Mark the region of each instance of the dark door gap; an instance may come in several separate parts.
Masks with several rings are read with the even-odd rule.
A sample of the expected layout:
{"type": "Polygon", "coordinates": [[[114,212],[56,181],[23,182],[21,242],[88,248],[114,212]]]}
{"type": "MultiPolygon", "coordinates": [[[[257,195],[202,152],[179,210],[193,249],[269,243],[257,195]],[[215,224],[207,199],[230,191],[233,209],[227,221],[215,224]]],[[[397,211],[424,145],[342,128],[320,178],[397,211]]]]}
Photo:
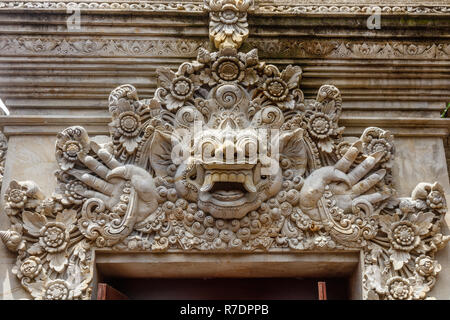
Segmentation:
{"type": "Polygon", "coordinates": [[[326,282],[326,300],[348,300],[349,282],[347,278],[214,278],[206,279],[148,278],[144,279],[136,278],[104,278],[102,282],[117,290],[130,299],[151,300],[165,299],[174,300],[192,299],[197,300],[269,300],[273,299],[284,300],[317,300],[324,287],[320,282],[326,282]]]}

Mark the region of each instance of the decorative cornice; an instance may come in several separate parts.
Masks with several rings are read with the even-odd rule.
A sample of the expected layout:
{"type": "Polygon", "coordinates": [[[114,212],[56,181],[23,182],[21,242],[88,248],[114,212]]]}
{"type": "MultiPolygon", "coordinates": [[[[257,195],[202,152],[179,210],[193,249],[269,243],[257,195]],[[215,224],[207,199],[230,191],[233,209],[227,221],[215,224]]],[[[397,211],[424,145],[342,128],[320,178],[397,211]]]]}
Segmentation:
{"type": "Polygon", "coordinates": [[[52,55],[63,56],[72,55],[95,56],[162,56],[195,57],[198,49],[209,45],[209,41],[186,39],[158,39],[140,40],[96,38],[50,37],[20,37],[10,36],[0,38],[0,55],[7,55],[11,54],[18,55],[24,54],[29,55],[45,56],[52,55]]]}
{"type": "Polygon", "coordinates": [[[362,5],[356,5],[350,4],[344,5],[340,4],[334,5],[295,5],[292,4],[288,5],[266,5],[260,6],[255,12],[256,14],[285,15],[322,14],[338,15],[347,14],[369,15],[374,13],[374,8],[379,8],[382,14],[396,15],[411,14],[441,14],[450,13],[450,6],[446,5],[438,6],[421,6],[413,5],[409,6],[401,5],[388,5],[378,4],[370,5],[366,4],[362,5]]]}
{"type": "MultiPolygon", "coordinates": [[[[100,56],[105,57],[135,56],[158,57],[164,56],[171,57],[195,57],[199,48],[204,47],[208,48],[210,44],[208,40],[192,39],[140,39],[132,40],[128,39],[67,37],[11,36],[5,36],[0,39],[0,56],[11,55],[54,56],[100,56]]],[[[333,40],[300,40],[282,39],[248,39],[247,44],[252,48],[257,48],[262,57],[276,56],[280,58],[343,58],[370,59],[428,59],[445,60],[450,58],[450,41],[442,41],[438,42],[430,41],[360,40],[337,39],[333,40]]]]}
{"type": "MultiPolygon", "coordinates": [[[[127,13],[128,12],[139,12],[149,14],[154,14],[170,12],[184,12],[196,14],[205,14],[204,6],[202,2],[173,2],[135,1],[116,1],[112,2],[86,1],[30,1],[26,2],[22,1],[0,1],[0,11],[20,11],[27,10],[50,11],[65,11],[76,3],[80,9],[92,12],[100,12],[111,11],[127,13]]],[[[350,15],[367,15],[373,13],[373,8],[378,6],[381,10],[382,14],[389,15],[437,15],[448,14],[450,10],[449,4],[427,5],[418,5],[414,4],[408,5],[384,4],[336,4],[328,5],[321,3],[313,4],[309,3],[301,4],[279,3],[261,4],[256,6],[253,14],[258,15],[301,15],[305,14],[350,15]]]]}
{"type": "MultiPolygon", "coordinates": [[[[107,124],[111,121],[109,116],[57,116],[53,115],[41,116],[34,115],[30,116],[16,115],[8,116],[0,116],[0,125],[5,127],[5,135],[23,135],[39,133],[45,135],[54,135],[67,126],[76,123],[89,129],[90,133],[102,135],[110,133],[107,124]],[[20,128],[20,130],[15,129],[20,128]]],[[[342,116],[339,121],[339,125],[344,126],[349,129],[346,135],[352,135],[356,136],[361,134],[364,128],[371,125],[376,126],[383,127],[393,132],[397,137],[414,136],[436,136],[445,137],[450,134],[450,119],[406,117],[391,119],[384,117],[354,117],[342,116]],[[403,133],[403,129],[408,129],[404,132],[403,133]]]]}

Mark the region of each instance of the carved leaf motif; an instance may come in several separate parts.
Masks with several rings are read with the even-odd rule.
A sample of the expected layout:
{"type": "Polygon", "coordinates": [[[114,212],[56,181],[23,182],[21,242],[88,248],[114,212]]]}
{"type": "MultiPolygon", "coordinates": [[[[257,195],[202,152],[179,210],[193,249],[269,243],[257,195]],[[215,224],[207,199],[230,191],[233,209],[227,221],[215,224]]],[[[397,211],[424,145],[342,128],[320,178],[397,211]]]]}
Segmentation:
{"type": "Polygon", "coordinates": [[[171,70],[168,68],[162,67],[164,68],[161,68],[157,69],[158,79],[158,85],[163,87],[164,88],[168,89],[171,85],[173,80],[175,77],[175,73],[171,70]]]}
{"type": "Polygon", "coordinates": [[[32,235],[37,237],[40,236],[40,229],[46,225],[47,221],[46,217],[40,214],[33,212],[28,211],[24,211],[23,214],[23,220],[25,229],[32,235]]]}
{"type": "Polygon", "coordinates": [[[376,292],[380,292],[380,293],[384,291],[384,288],[380,285],[384,282],[383,280],[382,273],[378,265],[369,265],[365,267],[366,285],[369,288],[375,289],[376,292]]]}
{"type": "Polygon", "coordinates": [[[410,256],[409,252],[402,251],[398,250],[392,250],[391,248],[390,252],[391,252],[390,260],[392,261],[394,269],[396,270],[400,270],[403,266],[403,265],[409,261],[410,257],[410,256]]]}
{"type": "Polygon", "coordinates": [[[302,71],[301,67],[297,66],[288,65],[282,72],[281,74],[281,78],[287,83],[289,89],[293,89],[298,87],[299,86],[300,78],[301,80],[302,71]]]}
{"type": "Polygon", "coordinates": [[[295,107],[295,100],[293,99],[291,99],[284,102],[284,107],[289,110],[293,110],[295,107]]]}
{"type": "Polygon", "coordinates": [[[379,223],[383,232],[388,233],[391,231],[391,226],[393,222],[399,221],[399,219],[398,215],[391,216],[385,215],[381,215],[377,218],[379,219],[379,223]]]}
{"type": "Polygon", "coordinates": [[[30,255],[41,255],[39,254],[43,253],[43,249],[41,245],[40,245],[38,241],[37,243],[33,244],[27,251],[30,255]]]}
{"type": "Polygon", "coordinates": [[[43,293],[44,289],[44,282],[42,281],[35,281],[37,282],[32,282],[27,285],[27,289],[30,293],[33,298],[37,300],[41,300],[42,298],[43,293]]]}
{"type": "Polygon", "coordinates": [[[57,214],[56,218],[56,222],[60,222],[64,224],[70,230],[76,222],[77,212],[76,210],[65,210],[57,214]]]}
{"type": "Polygon", "coordinates": [[[306,153],[306,149],[303,140],[303,129],[295,129],[297,130],[285,133],[284,132],[280,138],[280,149],[283,155],[289,158],[294,164],[294,168],[298,170],[297,174],[301,176],[304,172],[306,168],[307,158],[306,153]]]}
{"type": "Polygon", "coordinates": [[[424,235],[428,233],[432,225],[431,223],[435,215],[431,212],[422,213],[424,212],[418,212],[420,213],[414,214],[412,215],[410,219],[418,228],[418,231],[419,235],[424,235]]]}
{"type": "Polygon", "coordinates": [[[319,140],[318,145],[321,150],[327,153],[331,153],[333,150],[333,144],[332,140],[328,139],[321,139],[323,140],[319,140]]]}
{"type": "Polygon", "coordinates": [[[128,154],[132,154],[136,149],[138,147],[138,143],[136,140],[136,139],[125,137],[122,136],[120,140],[128,153],[128,154]]]}
{"type": "Polygon", "coordinates": [[[413,290],[412,295],[413,295],[415,299],[424,299],[426,296],[426,292],[427,294],[430,290],[430,288],[422,279],[418,278],[411,277],[409,280],[412,286],[413,290]]]}
{"type": "Polygon", "coordinates": [[[65,266],[67,265],[68,261],[65,250],[64,252],[54,253],[56,254],[48,253],[47,255],[47,259],[49,262],[50,268],[54,269],[57,272],[62,272],[65,266]]]}

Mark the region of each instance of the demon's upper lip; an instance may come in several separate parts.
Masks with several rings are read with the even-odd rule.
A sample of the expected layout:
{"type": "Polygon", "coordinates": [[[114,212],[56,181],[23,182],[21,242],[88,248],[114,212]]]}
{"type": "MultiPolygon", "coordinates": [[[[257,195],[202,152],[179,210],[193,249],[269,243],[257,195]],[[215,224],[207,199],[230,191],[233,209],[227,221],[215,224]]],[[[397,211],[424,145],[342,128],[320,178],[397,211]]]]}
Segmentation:
{"type": "Polygon", "coordinates": [[[202,165],[205,170],[233,170],[231,171],[238,170],[252,170],[255,168],[255,164],[249,163],[233,163],[213,162],[203,162],[202,165]]]}

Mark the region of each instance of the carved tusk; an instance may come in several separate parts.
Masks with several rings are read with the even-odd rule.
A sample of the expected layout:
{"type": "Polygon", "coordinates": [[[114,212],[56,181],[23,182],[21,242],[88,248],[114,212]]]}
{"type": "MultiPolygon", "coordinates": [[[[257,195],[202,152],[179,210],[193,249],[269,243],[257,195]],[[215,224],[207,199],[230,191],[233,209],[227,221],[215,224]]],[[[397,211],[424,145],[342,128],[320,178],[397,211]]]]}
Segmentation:
{"type": "Polygon", "coordinates": [[[202,192],[207,192],[212,189],[212,188],[214,184],[212,180],[212,178],[211,174],[207,174],[209,175],[206,175],[203,185],[200,190],[202,192]]]}
{"type": "Polygon", "coordinates": [[[251,193],[253,193],[257,191],[256,187],[254,185],[252,177],[249,175],[247,175],[245,179],[244,185],[245,189],[251,193]]]}

